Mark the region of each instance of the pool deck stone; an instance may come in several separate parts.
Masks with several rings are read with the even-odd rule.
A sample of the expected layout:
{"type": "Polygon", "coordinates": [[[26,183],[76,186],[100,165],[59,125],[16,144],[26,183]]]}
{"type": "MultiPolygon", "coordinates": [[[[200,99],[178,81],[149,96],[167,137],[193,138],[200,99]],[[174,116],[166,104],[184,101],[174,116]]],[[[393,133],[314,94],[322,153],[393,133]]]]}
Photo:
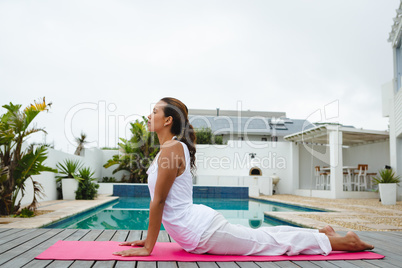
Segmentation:
{"type": "Polygon", "coordinates": [[[88,210],[111,201],[118,199],[119,197],[116,196],[100,195],[94,200],[56,200],[41,202],[38,208],[38,211],[52,211],[47,213],[37,216],[30,218],[18,218],[4,217],[0,218],[0,228],[40,228],[53,222],[59,220],[69,217],[88,210]]]}
{"type": "Polygon", "coordinates": [[[332,212],[267,212],[264,214],[300,225],[304,227],[317,228],[321,228],[329,224],[337,231],[402,231],[402,202],[398,201],[396,205],[382,205],[378,199],[331,199],[307,197],[288,195],[275,195],[271,196],[260,196],[259,199],[309,207],[329,210],[332,212]]]}

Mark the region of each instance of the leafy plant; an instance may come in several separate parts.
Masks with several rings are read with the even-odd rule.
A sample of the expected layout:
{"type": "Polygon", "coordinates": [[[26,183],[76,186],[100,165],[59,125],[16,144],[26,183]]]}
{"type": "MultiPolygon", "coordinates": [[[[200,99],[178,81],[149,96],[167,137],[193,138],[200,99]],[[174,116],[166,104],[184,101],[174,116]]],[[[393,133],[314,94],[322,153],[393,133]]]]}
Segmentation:
{"type": "Polygon", "coordinates": [[[21,205],[21,201],[25,194],[25,190],[27,180],[31,180],[33,184],[33,191],[34,197],[27,209],[35,210],[38,202],[38,198],[44,195],[42,186],[38,182],[33,180],[32,176],[37,175],[44,171],[57,172],[57,170],[43,164],[47,157],[47,147],[43,145],[26,149],[22,149],[24,141],[32,134],[39,132],[47,132],[42,128],[38,128],[35,126],[30,126],[32,122],[40,112],[49,110],[51,103],[46,103],[45,98],[43,100],[27,106],[25,109],[21,110],[21,105],[15,105],[10,103],[1,107],[7,109],[6,113],[0,115],[0,215],[9,215],[19,210],[21,205]],[[20,192],[20,198],[17,197],[20,192]]]}
{"type": "Polygon", "coordinates": [[[105,183],[115,183],[116,181],[115,177],[105,177],[107,176],[103,177],[102,182],[105,183]]]}
{"type": "Polygon", "coordinates": [[[94,172],[92,172],[90,168],[83,168],[79,170],[79,174],[80,180],[78,188],[76,192],[76,199],[79,200],[93,200],[97,195],[97,190],[100,186],[92,181],[96,180],[93,178],[94,172]]]}
{"type": "Polygon", "coordinates": [[[373,177],[373,183],[377,185],[377,184],[384,183],[399,183],[401,178],[401,177],[396,175],[394,171],[391,169],[383,169],[379,171],[379,176],[373,177]]]}
{"type": "Polygon", "coordinates": [[[14,217],[29,218],[35,216],[35,212],[34,211],[29,209],[30,208],[23,208],[19,213],[14,216],[14,217]]]}
{"type": "Polygon", "coordinates": [[[76,137],[75,139],[77,143],[77,147],[75,152],[73,153],[76,155],[81,155],[81,153],[84,149],[84,145],[89,142],[86,141],[87,135],[84,133],[82,131],[80,137],[76,137]]]}
{"type": "Polygon", "coordinates": [[[73,178],[77,180],[79,182],[81,179],[78,175],[79,170],[83,165],[81,161],[77,160],[70,159],[66,159],[65,158],[64,163],[57,163],[56,166],[58,169],[58,175],[56,175],[56,187],[58,195],[58,199],[63,199],[62,189],[62,185],[61,180],[65,178],[73,178]]]}
{"type": "Polygon", "coordinates": [[[59,182],[64,178],[74,178],[79,181],[80,181],[80,177],[78,175],[79,171],[82,167],[83,165],[81,161],[80,160],[64,159],[64,164],[62,163],[57,163],[56,166],[58,170],[59,175],[56,176],[56,181],[59,182]]]}
{"type": "Polygon", "coordinates": [[[132,183],[147,183],[147,176],[146,172],[159,150],[159,142],[156,133],[150,132],[147,129],[147,124],[148,120],[146,117],[142,117],[142,121],[137,120],[133,123],[130,122],[132,137],[128,140],[120,138],[121,143],[118,143],[120,154],[114,155],[111,160],[110,158],[104,166],[106,168],[116,165],[119,165],[112,173],[114,174],[119,171],[124,170],[129,171],[130,176],[128,181],[132,183]]]}
{"type": "Polygon", "coordinates": [[[196,140],[197,144],[223,144],[223,140],[222,136],[213,134],[211,129],[209,128],[199,128],[198,130],[197,128],[195,132],[196,136],[196,140]]]}

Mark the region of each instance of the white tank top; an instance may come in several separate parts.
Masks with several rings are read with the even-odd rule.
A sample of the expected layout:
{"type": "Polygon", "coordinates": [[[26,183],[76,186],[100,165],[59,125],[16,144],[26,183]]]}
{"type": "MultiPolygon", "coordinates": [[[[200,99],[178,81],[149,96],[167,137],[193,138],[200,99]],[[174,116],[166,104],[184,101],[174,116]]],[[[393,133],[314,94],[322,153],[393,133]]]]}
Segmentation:
{"type": "MultiPolygon", "coordinates": [[[[164,227],[169,234],[181,247],[187,251],[192,251],[197,247],[201,236],[210,225],[217,212],[208,206],[193,204],[192,195],[193,191],[192,178],[190,171],[190,155],[186,143],[180,142],[183,146],[186,164],[185,171],[179,176],[175,180],[169,192],[165,202],[162,220],[164,227]]],[[[151,199],[153,200],[158,171],[158,154],[155,159],[155,160],[147,170],[148,178],[148,183],[151,199]]]]}

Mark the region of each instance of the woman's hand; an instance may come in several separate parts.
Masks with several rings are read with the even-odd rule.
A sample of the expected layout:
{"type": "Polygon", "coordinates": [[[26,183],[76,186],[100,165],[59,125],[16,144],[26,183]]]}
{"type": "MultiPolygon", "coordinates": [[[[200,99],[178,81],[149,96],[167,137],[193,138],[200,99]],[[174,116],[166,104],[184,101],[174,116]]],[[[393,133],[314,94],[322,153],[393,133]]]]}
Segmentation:
{"type": "Polygon", "coordinates": [[[132,256],[149,256],[150,254],[150,252],[144,247],[139,247],[137,248],[133,248],[126,250],[112,253],[114,254],[112,255],[117,255],[125,257],[132,256]]]}
{"type": "Polygon", "coordinates": [[[131,256],[149,256],[151,252],[147,249],[144,247],[145,243],[145,240],[135,240],[137,241],[127,242],[123,242],[118,245],[123,246],[141,246],[139,247],[130,249],[122,251],[114,252],[113,255],[119,255],[124,257],[131,256]]]}
{"type": "Polygon", "coordinates": [[[144,246],[145,244],[145,240],[135,240],[137,241],[127,242],[123,242],[118,245],[122,246],[144,246]]]}

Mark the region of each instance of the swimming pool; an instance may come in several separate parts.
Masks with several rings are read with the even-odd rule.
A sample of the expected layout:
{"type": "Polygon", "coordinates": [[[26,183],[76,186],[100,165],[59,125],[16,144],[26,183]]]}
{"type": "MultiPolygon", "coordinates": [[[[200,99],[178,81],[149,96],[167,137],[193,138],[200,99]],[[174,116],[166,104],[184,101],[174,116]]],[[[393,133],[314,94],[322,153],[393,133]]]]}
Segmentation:
{"type": "MultiPolygon", "coordinates": [[[[44,227],[45,228],[93,229],[107,229],[130,230],[147,230],[149,214],[149,206],[150,198],[146,197],[121,197],[117,200],[113,201],[91,210],[68,218],[44,227]]],[[[295,226],[295,225],[265,216],[263,212],[274,211],[282,212],[303,211],[324,211],[321,210],[291,205],[275,202],[252,199],[233,199],[207,198],[194,198],[194,204],[203,204],[211,207],[220,212],[230,223],[239,224],[255,228],[262,226],[288,225],[295,226]]]]}

